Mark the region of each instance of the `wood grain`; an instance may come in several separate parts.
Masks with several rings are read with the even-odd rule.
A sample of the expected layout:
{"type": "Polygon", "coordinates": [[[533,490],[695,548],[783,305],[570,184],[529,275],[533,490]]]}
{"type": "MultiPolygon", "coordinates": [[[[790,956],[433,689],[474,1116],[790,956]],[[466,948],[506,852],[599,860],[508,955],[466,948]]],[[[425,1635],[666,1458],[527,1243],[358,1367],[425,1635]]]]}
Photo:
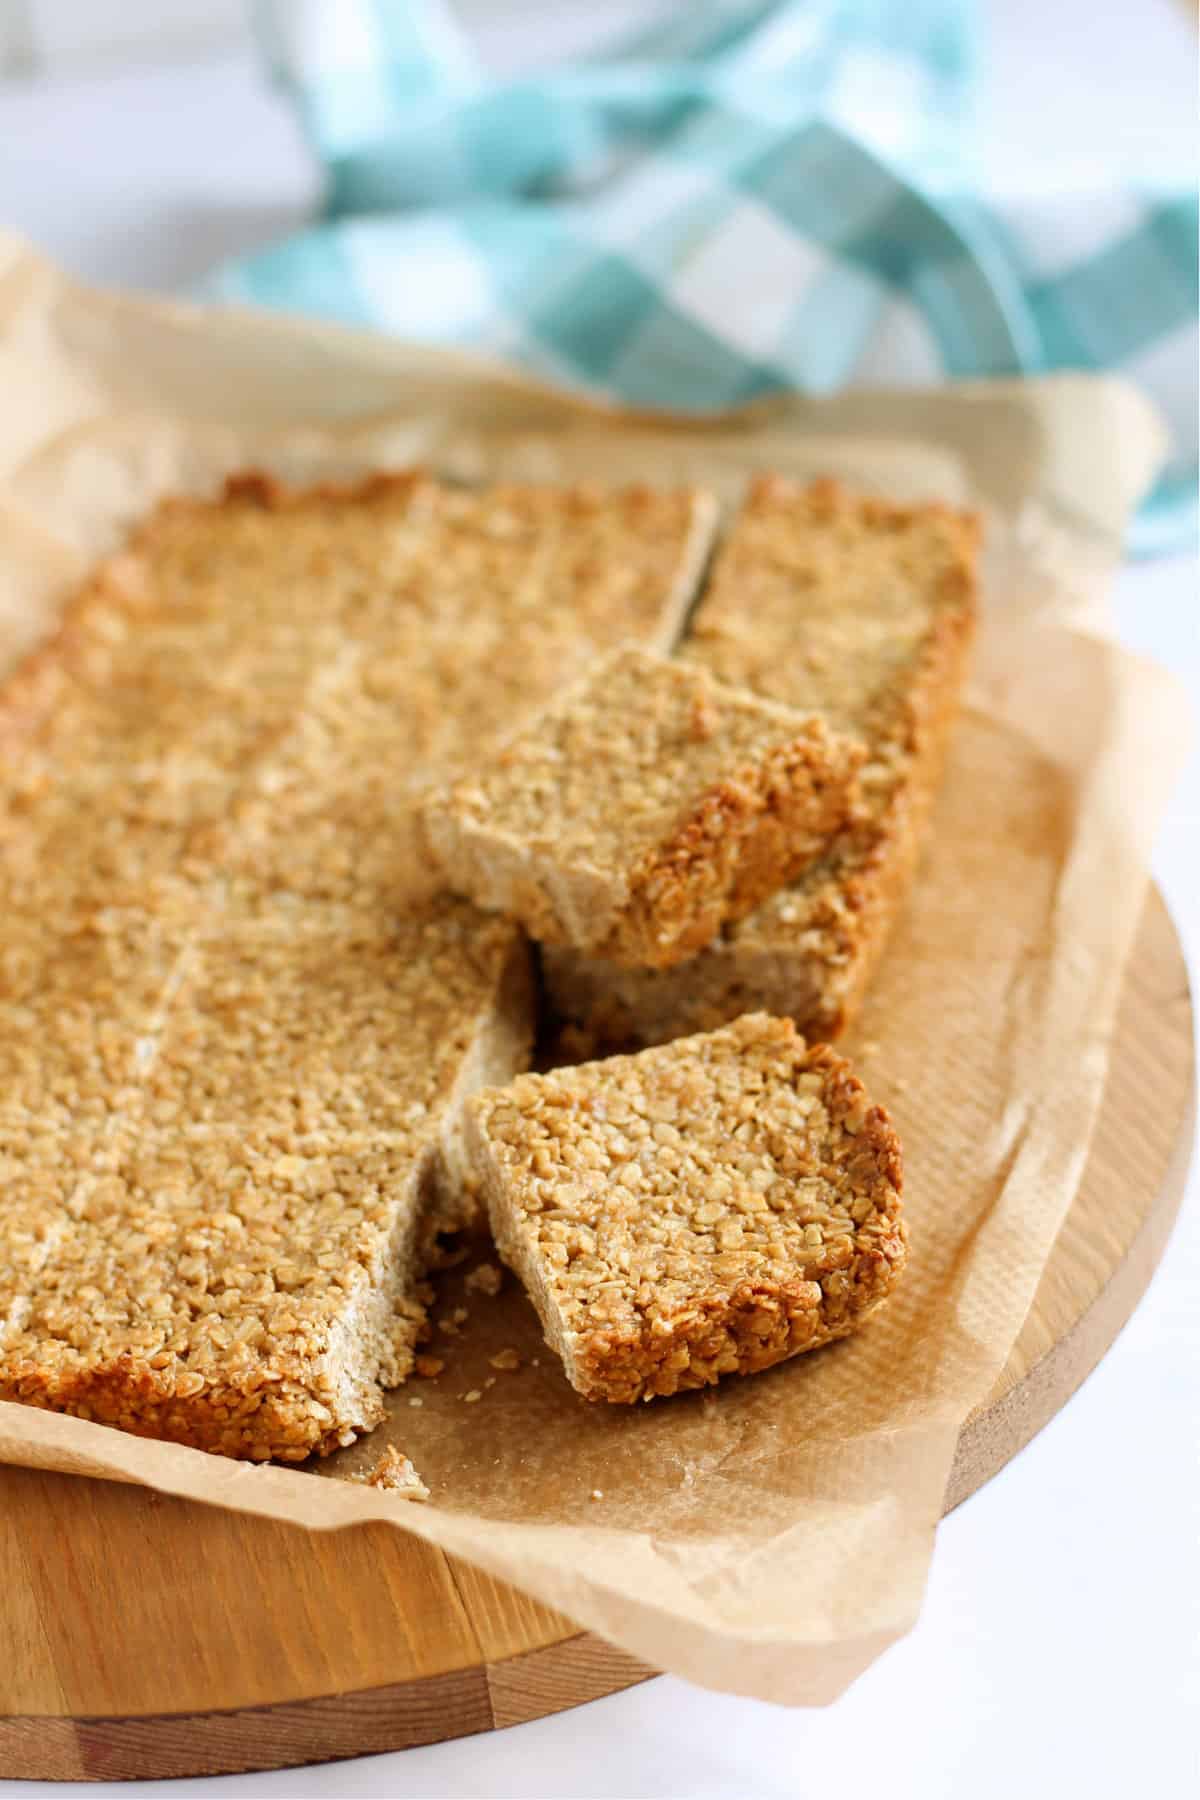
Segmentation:
{"type": "MultiPolygon", "coordinates": [[[[0,1481],[0,1776],[63,1780],[174,1776],[276,1767],[405,1747],[528,1720],[630,1685],[653,1671],[525,1596],[385,1525],[319,1534],[185,1503],[147,1490],[7,1467],[0,1481]]],[[[1008,1461],[1061,1406],[1099,1360],[1138,1301],[1161,1254],[1185,1184],[1194,1121],[1191,1000],[1180,946],[1159,897],[1150,895],[1125,990],[1103,1114],[1080,1190],[1005,1373],[987,1403],[965,1425],[945,1501],[948,1511],[1008,1461]]]]}

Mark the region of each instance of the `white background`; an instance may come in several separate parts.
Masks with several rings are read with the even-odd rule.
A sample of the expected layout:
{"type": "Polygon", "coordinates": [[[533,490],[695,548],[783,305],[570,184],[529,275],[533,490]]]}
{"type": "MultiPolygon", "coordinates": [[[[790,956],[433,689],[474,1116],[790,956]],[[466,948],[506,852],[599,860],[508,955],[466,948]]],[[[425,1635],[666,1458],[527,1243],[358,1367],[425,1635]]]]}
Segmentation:
{"type": "MultiPolygon", "coordinates": [[[[125,1787],[126,1792],[218,1795],[554,1796],[569,1800],[678,1796],[1007,1800],[1016,1795],[1116,1800],[1135,1790],[1174,1800],[1200,1793],[1200,1239],[1195,1181],[1181,1223],[1147,1298],[1100,1369],[1034,1444],[941,1527],[925,1610],[914,1634],[883,1657],[835,1707],[798,1714],[701,1692],[668,1677],[538,1724],[398,1755],[272,1775],[125,1787]]],[[[161,288],[188,282],[211,265],[301,221],[316,195],[316,175],[289,117],[258,79],[235,0],[0,0],[0,72],[22,63],[34,76],[0,83],[0,225],[22,230],[70,267],[98,280],[161,288]]],[[[992,183],[1017,189],[1119,185],[1130,175],[1194,169],[1195,12],[1179,0],[993,0],[984,122],[992,183]]],[[[1117,582],[1118,623],[1125,641],[1174,667],[1200,703],[1200,638],[1195,561],[1181,557],[1126,569],[1117,582]]],[[[629,0],[547,8],[522,0],[466,5],[496,63],[531,61],[653,8],[629,0]]],[[[1162,831],[1155,867],[1196,969],[1200,935],[1200,763],[1193,757],[1162,831]]],[[[78,1793],[78,1787],[11,1783],[4,1798],[78,1793]]]]}

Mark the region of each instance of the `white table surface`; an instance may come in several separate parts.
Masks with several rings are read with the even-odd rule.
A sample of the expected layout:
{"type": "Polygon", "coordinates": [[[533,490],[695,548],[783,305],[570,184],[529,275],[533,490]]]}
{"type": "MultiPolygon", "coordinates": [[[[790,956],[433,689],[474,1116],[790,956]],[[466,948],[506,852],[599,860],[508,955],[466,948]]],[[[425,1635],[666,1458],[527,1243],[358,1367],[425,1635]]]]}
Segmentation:
{"type": "MultiPolygon", "coordinates": [[[[423,1750],[276,1774],[126,1786],[125,1791],[183,1796],[545,1796],[634,1800],[642,1796],[739,1796],[1000,1800],[1057,1793],[1107,1800],[1144,1790],[1169,1800],[1200,1792],[1200,1228],[1194,1177],[1182,1219],[1149,1294],[1107,1358],[1062,1413],[1007,1469],[942,1525],[920,1624],[828,1711],[796,1712],[709,1694],[667,1677],[548,1720],[423,1750]]],[[[302,220],[316,190],[314,170],[288,116],[261,84],[248,53],[206,63],[0,88],[0,224],[21,230],[82,275],[131,286],[170,287],[302,220]]],[[[983,110],[993,179],[1046,177],[1056,165],[1078,182],[1089,158],[1175,164],[1194,142],[1194,40],[1186,6],[1165,0],[1098,8],[1079,0],[995,0],[990,90],[983,110]]],[[[1123,569],[1116,584],[1119,628],[1127,643],[1174,668],[1200,703],[1200,635],[1195,561],[1186,556],[1123,569]]],[[[1164,822],[1154,866],[1196,969],[1200,958],[1200,761],[1193,757],[1164,822]]],[[[74,1795],[78,1785],[8,1783],[4,1797],[74,1795]]]]}

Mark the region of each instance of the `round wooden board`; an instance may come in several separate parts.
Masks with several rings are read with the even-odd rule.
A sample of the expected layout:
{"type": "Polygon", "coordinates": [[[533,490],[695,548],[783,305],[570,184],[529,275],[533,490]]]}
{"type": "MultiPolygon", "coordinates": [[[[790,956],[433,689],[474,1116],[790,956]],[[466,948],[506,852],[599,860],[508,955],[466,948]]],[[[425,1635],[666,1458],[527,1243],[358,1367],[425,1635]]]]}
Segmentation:
{"type": "MultiPolygon", "coordinates": [[[[147,1490],[7,1467],[0,1481],[0,1776],[63,1780],[182,1776],[270,1768],[407,1747],[536,1718],[633,1684],[654,1672],[516,1591],[384,1524],[320,1535],[175,1500],[147,1490]]],[[[1167,1239],[1184,1188],[1193,1133],[1192,1012],[1184,957],[1162,901],[1151,893],[1123,994],[1113,1076],[1080,1190],[1003,1378],[963,1431],[945,1502],[948,1511],[995,1473],[1053,1416],[1102,1357],[1142,1295],[1167,1239]]]]}

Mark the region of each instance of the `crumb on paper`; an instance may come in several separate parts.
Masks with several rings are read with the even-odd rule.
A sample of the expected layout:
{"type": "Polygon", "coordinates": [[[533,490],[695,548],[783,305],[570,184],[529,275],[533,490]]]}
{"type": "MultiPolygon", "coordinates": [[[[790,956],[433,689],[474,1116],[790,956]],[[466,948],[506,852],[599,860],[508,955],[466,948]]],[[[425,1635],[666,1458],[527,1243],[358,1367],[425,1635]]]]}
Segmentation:
{"type": "Polygon", "coordinates": [[[502,1371],[515,1371],[521,1367],[520,1357],[516,1349],[512,1347],[504,1347],[489,1358],[489,1365],[494,1369],[502,1371]]]}
{"type": "Polygon", "coordinates": [[[369,1486],[394,1493],[401,1497],[418,1501],[427,1500],[431,1494],[410,1459],[391,1445],[387,1445],[372,1469],[354,1477],[369,1486]]]}
{"type": "Polygon", "coordinates": [[[416,1374],[423,1378],[433,1378],[441,1374],[446,1366],[443,1359],[436,1356],[421,1354],[414,1359],[414,1369],[416,1374]]]}
{"type": "Polygon", "coordinates": [[[424,1401],[420,1396],[413,1396],[409,1398],[408,1403],[410,1407],[423,1407],[424,1401]]]}
{"type": "Polygon", "coordinates": [[[503,1278],[502,1271],[497,1265],[490,1262],[483,1262],[478,1265],[467,1275],[464,1286],[468,1292],[480,1292],[490,1297],[494,1297],[499,1294],[503,1278]]]}
{"type": "Polygon", "coordinates": [[[591,1499],[594,1501],[602,1500],[604,1497],[604,1491],[597,1488],[591,1491],[591,1499]]]}
{"type": "Polygon", "coordinates": [[[438,1330],[445,1335],[453,1337],[459,1335],[463,1325],[469,1318],[469,1309],[460,1306],[453,1309],[449,1316],[444,1316],[438,1320],[438,1330]]]}
{"type": "Polygon", "coordinates": [[[466,1403],[476,1403],[482,1399],[482,1391],[477,1388],[472,1388],[465,1393],[462,1397],[466,1403]]]}

